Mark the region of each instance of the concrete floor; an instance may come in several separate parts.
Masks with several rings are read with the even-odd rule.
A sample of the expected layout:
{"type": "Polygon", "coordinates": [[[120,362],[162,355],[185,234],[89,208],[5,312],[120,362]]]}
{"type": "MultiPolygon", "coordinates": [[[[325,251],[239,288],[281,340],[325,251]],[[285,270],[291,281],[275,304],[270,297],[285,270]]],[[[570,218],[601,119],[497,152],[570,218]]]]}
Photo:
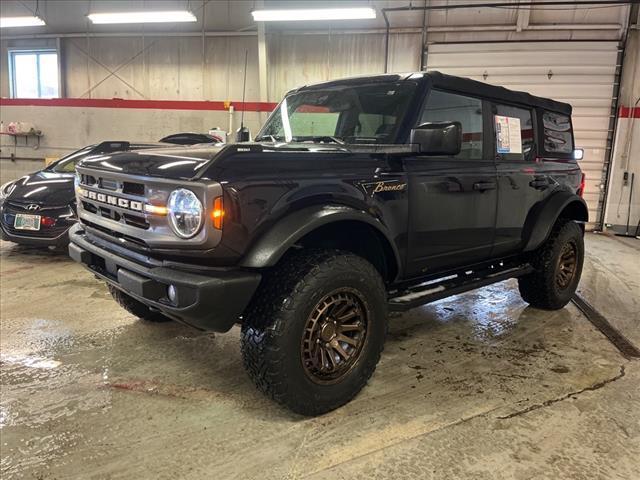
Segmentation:
{"type": "MultiPolygon", "coordinates": [[[[105,286],[65,257],[1,242],[0,248],[1,298],[1,381],[0,416],[1,478],[272,479],[434,478],[515,479],[640,478],[640,361],[629,361],[571,305],[555,313],[531,309],[519,299],[514,280],[433,304],[392,319],[384,356],[371,382],[353,402],[335,412],[313,419],[298,417],[268,401],[257,392],[242,370],[237,327],[225,335],[203,334],[177,324],[148,325],[135,320],[112,302],[105,286]]],[[[640,242],[590,234],[587,239],[588,257],[582,289],[583,296],[640,346],[640,242]]]]}

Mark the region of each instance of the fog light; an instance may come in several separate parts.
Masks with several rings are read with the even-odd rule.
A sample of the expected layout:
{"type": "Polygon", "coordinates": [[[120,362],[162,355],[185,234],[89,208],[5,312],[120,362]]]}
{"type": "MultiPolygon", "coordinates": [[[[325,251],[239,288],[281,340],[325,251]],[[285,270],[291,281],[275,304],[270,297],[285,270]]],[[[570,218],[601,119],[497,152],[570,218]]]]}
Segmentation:
{"type": "Polygon", "coordinates": [[[177,297],[178,299],[177,291],[176,287],[173,285],[169,285],[167,289],[167,294],[168,298],[171,302],[172,303],[177,303],[177,297]]]}

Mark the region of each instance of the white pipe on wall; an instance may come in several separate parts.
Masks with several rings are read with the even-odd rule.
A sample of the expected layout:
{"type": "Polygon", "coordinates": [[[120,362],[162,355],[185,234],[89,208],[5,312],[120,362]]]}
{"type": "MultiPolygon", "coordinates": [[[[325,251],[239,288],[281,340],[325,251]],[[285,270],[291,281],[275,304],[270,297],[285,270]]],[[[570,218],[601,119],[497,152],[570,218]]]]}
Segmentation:
{"type": "MultiPolygon", "coordinates": [[[[2,40],[18,40],[33,39],[56,38],[102,38],[115,37],[119,38],[126,37],[139,37],[144,35],[140,32],[124,32],[120,33],[70,33],[48,34],[41,34],[2,36],[2,40]]],[[[205,37],[230,37],[253,36],[257,36],[257,31],[213,31],[211,32],[204,32],[205,37]]],[[[148,32],[143,36],[152,37],[201,37],[203,32],[148,32]]]]}
{"type": "MultiPolygon", "coordinates": [[[[89,37],[93,38],[110,37],[141,37],[141,32],[123,32],[121,33],[76,33],[42,34],[3,36],[3,40],[16,40],[54,38],[84,38],[89,37]]],[[[570,30],[619,30],[624,27],[618,23],[602,23],[600,24],[530,24],[523,31],[532,30],[537,31],[570,30]]],[[[147,33],[146,36],[153,37],[202,37],[227,37],[258,36],[258,31],[211,31],[209,32],[161,32],[147,33]]],[[[458,25],[456,26],[429,26],[428,33],[495,31],[517,31],[517,25],[458,25]]],[[[333,35],[348,34],[386,34],[386,29],[345,29],[343,30],[282,30],[277,33],[284,35],[324,35],[329,34],[333,35]]],[[[406,27],[404,28],[391,28],[390,33],[422,33],[422,27],[406,27]]],[[[638,26],[632,26],[635,30],[638,26]]]]}
{"type": "MultiPolygon", "coordinates": [[[[536,31],[559,30],[618,30],[622,28],[622,24],[533,24],[529,24],[526,28],[522,29],[523,32],[529,30],[536,31]]],[[[434,26],[427,28],[430,33],[451,32],[458,32],[471,31],[475,32],[490,31],[517,31],[517,25],[475,25],[473,26],[434,26]]]]}
{"type": "Polygon", "coordinates": [[[228,123],[228,139],[234,138],[233,137],[233,126],[234,106],[230,105],[228,110],[229,114],[228,123]]]}

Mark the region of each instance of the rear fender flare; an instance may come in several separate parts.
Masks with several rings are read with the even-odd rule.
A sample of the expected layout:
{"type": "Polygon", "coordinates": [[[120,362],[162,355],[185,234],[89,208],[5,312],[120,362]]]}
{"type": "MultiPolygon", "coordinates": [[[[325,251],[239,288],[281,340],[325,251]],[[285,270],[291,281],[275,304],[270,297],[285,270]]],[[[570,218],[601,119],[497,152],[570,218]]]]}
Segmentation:
{"type": "Polygon", "coordinates": [[[563,211],[569,209],[572,214],[569,218],[581,222],[588,222],[588,209],[584,200],[576,194],[566,191],[561,191],[552,195],[546,202],[536,205],[530,212],[525,224],[523,232],[523,237],[525,244],[524,251],[531,251],[543,244],[550,234],[553,227],[563,211]]]}

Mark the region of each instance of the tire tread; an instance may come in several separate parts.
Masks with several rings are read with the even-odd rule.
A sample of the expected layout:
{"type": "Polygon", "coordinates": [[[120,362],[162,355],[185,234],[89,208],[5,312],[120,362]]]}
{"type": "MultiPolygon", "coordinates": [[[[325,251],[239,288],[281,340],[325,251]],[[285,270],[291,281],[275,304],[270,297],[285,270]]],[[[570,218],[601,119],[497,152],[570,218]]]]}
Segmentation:
{"type": "Polygon", "coordinates": [[[518,279],[519,291],[523,299],[533,307],[548,310],[555,310],[563,307],[569,300],[559,297],[554,287],[555,277],[555,269],[554,260],[557,253],[558,244],[565,235],[576,235],[582,238],[582,233],[579,227],[574,221],[561,218],[555,224],[547,240],[532,256],[533,272],[518,279]]]}
{"type": "Polygon", "coordinates": [[[244,314],[241,336],[242,355],[244,367],[259,390],[278,403],[298,413],[305,415],[317,415],[335,409],[351,400],[366,384],[373,373],[381,355],[383,344],[373,352],[373,358],[366,362],[366,367],[350,397],[341,399],[330,404],[313,402],[296,395],[283,376],[285,362],[293,361],[278,344],[277,338],[282,336],[304,295],[310,289],[315,287],[308,282],[313,278],[314,283],[330,276],[333,269],[349,268],[349,270],[362,272],[386,296],[386,291],[383,281],[375,268],[363,258],[344,251],[319,249],[293,252],[271,271],[266,274],[261,285],[252,302],[244,314]]]}

